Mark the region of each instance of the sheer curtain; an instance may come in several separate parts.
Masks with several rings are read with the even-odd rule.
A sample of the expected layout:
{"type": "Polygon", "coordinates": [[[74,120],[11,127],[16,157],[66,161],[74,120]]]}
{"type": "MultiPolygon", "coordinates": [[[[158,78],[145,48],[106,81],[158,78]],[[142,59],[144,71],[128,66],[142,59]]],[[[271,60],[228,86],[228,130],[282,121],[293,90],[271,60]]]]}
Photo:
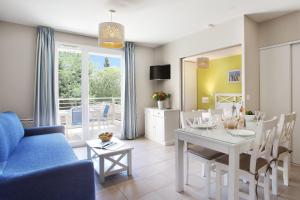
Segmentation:
{"type": "Polygon", "coordinates": [[[57,121],[56,114],[56,109],[55,86],[55,52],[54,31],[52,28],[41,26],[37,26],[37,37],[36,60],[36,65],[35,88],[35,104],[34,119],[37,126],[55,125],[57,121]]]}
{"type": "Polygon", "coordinates": [[[136,118],[136,96],[135,75],[135,62],[134,53],[135,47],[134,43],[130,42],[125,42],[125,60],[123,84],[123,96],[122,101],[123,99],[123,110],[122,114],[123,114],[122,122],[123,122],[121,138],[124,139],[134,139],[137,137],[136,118]]]}

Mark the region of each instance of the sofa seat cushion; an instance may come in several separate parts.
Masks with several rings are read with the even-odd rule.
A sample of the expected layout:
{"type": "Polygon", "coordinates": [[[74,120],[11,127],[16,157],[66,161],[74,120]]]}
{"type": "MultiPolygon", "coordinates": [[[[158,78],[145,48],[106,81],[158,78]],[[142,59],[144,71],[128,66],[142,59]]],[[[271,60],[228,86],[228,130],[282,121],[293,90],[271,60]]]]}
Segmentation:
{"type": "Polygon", "coordinates": [[[20,175],[42,169],[50,168],[55,166],[59,166],[70,163],[78,161],[72,149],[66,140],[63,134],[59,133],[52,133],[54,134],[41,135],[35,136],[25,137],[21,140],[13,153],[12,153],[7,162],[3,172],[3,176],[9,177],[11,176],[20,175]]]}

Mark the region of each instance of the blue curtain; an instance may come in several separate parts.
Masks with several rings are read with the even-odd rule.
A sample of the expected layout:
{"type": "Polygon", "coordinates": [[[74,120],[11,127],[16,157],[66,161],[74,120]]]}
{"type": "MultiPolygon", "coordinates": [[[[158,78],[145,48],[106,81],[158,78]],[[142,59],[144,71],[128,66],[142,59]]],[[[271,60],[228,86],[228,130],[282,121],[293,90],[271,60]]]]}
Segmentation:
{"type": "Polygon", "coordinates": [[[123,99],[122,97],[123,103],[123,125],[122,127],[123,129],[121,137],[123,139],[134,139],[137,137],[136,118],[137,120],[136,113],[136,96],[135,75],[135,62],[134,53],[135,47],[134,43],[130,42],[125,42],[125,64],[123,84],[123,99]]]}
{"type": "Polygon", "coordinates": [[[36,66],[35,89],[35,104],[34,119],[37,126],[42,126],[55,125],[57,120],[56,113],[55,83],[55,52],[54,31],[52,28],[40,26],[37,29],[37,37],[36,60],[36,66]]]}

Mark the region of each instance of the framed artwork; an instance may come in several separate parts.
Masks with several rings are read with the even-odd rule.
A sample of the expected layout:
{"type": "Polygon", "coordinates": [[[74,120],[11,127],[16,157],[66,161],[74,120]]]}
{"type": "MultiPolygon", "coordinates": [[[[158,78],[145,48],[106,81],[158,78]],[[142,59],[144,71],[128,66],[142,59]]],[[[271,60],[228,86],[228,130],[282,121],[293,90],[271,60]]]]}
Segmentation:
{"type": "Polygon", "coordinates": [[[241,79],[241,74],[240,70],[232,70],[228,72],[228,82],[231,83],[239,83],[241,79]]]}

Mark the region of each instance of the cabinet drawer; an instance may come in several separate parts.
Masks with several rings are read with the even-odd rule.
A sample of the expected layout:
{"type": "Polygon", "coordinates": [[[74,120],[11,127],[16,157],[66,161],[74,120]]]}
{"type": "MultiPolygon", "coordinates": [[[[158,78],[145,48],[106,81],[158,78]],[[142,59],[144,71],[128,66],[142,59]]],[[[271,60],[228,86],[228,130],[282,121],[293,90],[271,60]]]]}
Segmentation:
{"type": "Polygon", "coordinates": [[[154,115],[152,116],[159,117],[163,117],[164,116],[164,112],[160,110],[153,110],[152,114],[154,115]]]}

